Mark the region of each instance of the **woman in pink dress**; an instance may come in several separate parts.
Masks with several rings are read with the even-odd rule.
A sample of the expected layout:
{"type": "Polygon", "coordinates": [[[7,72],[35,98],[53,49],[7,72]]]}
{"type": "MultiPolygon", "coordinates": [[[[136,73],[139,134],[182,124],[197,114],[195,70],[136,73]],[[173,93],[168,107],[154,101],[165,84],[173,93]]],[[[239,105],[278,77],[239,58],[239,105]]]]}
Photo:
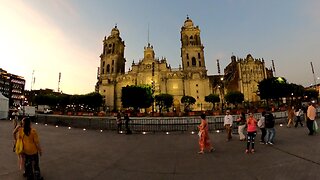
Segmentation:
{"type": "Polygon", "coordinates": [[[208,149],[211,153],[214,149],[210,142],[208,130],[208,123],[206,119],[206,115],[205,114],[201,114],[201,123],[198,127],[199,129],[199,134],[198,132],[199,138],[200,151],[197,153],[202,154],[204,153],[204,149],[208,149]]]}

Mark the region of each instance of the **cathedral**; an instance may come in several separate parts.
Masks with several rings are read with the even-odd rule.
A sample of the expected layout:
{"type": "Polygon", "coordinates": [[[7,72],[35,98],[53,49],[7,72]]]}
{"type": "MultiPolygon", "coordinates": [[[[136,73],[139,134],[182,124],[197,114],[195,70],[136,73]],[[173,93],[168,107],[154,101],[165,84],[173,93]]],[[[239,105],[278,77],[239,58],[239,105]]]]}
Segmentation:
{"type": "Polygon", "coordinates": [[[138,62],[133,62],[128,72],[125,72],[125,64],[126,60],[124,56],[125,44],[120,36],[120,32],[116,25],[112,30],[110,35],[103,40],[103,51],[100,57],[100,67],[98,73],[98,80],[96,90],[104,97],[107,110],[119,110],[122,108],[121,101],[121,93],[122,87],[129,85],[150,85],[154,91],[154,95],[165,93],[171,94],[174,98],[173,107],[178,112],[184,110],[180,100],[184,96],[191,96],[196,99],[196,103],[192,106],[192,110],[197,111],[208,110],[212,108],[212,104],[205,102],[205,96],[214,93],[219,95],[222,100],[224,94],[230,91],[238,91],[242,92],[247,100],[254,101],[259,100],[256,91],[258,82],[267,77],[269,71],[265,67],[263,60],[254,60],[250,54],[245,60],[241,59],[236,60],[232,55],[232,60],[225,70],[225,76],[220,76],[216,75],[208,76],[204,57],[204,47],[201,42],[199,27],[194,25],[193,21],[188,16],[181,28],[181,61],[182,67],[176,68],[172,68],[168,63],[166,58],[156,58],[153,46],[148,43],[144,48],[144,58],[138,62]],[[225,86],[221,92],[221,82],[225,86]]]}

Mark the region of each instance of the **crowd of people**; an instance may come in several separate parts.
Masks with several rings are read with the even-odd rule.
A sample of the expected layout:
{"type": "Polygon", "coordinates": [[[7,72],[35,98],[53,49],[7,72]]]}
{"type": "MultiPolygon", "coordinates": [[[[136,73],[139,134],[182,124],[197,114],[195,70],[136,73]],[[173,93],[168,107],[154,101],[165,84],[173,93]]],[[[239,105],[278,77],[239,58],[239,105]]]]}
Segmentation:
{"type": "MultiPolygon", "coordinates": [[[[247,118],[244,112],[240,112],[237,119],[234,120],[233,116],[230,114],[230,110],[226,110],[226,114],[224,117],[224,125],[226,132],[226,142],[230,141],[232,138],[232,133],[233,125],[237,124],[238,128],[239,138],[240,141],[246,141],[246,146],[245,153],[255,153],[255,138],[257,135],[258,128],[261,130],[260,144],[274,145],[275,141],[275,119],[273,115],[268,108],[267,111],[262,112],[262,116],[258,119],[255,118],[252,112],[248,112],[247,118]],[[245,133],[245,128],[246,130],[246,136],[245,133]]],[[[317,123],[315,120],[316,116],[316,109],[314,103],[309,103],[309,106],[303,112],[303,109],[299,107],[296,108],[292,106],[288,110],[288,119],[287,126],[289,129],[292,125],[297,128],[299,124],[303,127],[302,119],[305,119],[310,136],[314,135],[318,128],[317,123]]],[[[210,141],[208,133],[208,123],[204,114],[201,114],[201,124],[198,126],[199,130],[199,141],[200,149],[199,154],[204,154],[204,149],[208,149],[210,153],[214,149],[210,141]]]]}
{"type": "MultiPolygon", "coordinates": [[[[13,151],[17,153],[19,167],[22,172],[23,170],[23,176],[29,179],[43,179],[40,172],[39,158],[42,154],[42,150],[37,132],[32,126],[30,118],[26,117],[20,121],[16,112],[13,112],[13,125],[14,123],[13,137],[14,141],[13,146],[13,151]]],[[[233,125],[237,124],[238,128],[239,138],[240,141],[246,141],[245,148],[245,153],[255,153],[255,139],[259,128],[261,132],[260,143],[262,144],[273,145],[275,142],[275,120],[273,115],[268,108],[266,112],[262,112],[262,116],[258,119],[255,118],[252,112],[248,112],[246,117],[245,112],[240,112],[236,119],[231,115],[229,110],[226,111],[226,115],[224,117],[224,125],[227,137],[226,141],[232,140],[232,133],[233,125]]],[[[287,125],[288,129],[293,124],[295,128],[300,124],[303,128],[303,119],[305,119],[310,136],[314,135],[318,128],[315,120],[316,116],[316,111],[315,104],[310,103],[308,107],[304,109],[300,108],[290,107],[288,110],[288,121],[287,125]]],[[[199,137],[199,145],[200,149],[199,154],[204,154],[206,149],[209,152],[213,152],[215,149],[209,138],[209,126],[205,114],[201,114],[201,122],[198,127],[199,131],[198,135],[199,137]]],[[[125,133],[130,134],[132,133],[129,127],[129,123],[130,119],[128,113],[124,114],[125,128],[125,133]]],[[[117,129],[118,133],[122,132],[122,119],[120,111],[116,117],[117,129]]]]}

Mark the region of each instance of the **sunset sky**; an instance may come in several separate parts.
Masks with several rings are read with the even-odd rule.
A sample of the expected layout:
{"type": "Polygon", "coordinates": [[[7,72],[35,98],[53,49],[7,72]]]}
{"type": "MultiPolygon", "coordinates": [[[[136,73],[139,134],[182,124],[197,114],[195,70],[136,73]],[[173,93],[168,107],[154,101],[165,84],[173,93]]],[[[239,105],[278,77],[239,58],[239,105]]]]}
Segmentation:
{"type": "Polygon", "coordinates": [[[311,70],[310,62],[313,62],[317,83],[320,83],[320,1],[316,0],[303,1],[299,0],[271,0],[267,1],[247,0],[114,0],[29,0],[25,1],[13,0],[2,0],[0,6],[0,67],[11,73],[23,76],[26,80],[26,89],[31,90],[32,71],[34,71],[35,82],[32,89],[49,88],[57,91],[59,74],[61,72],[61,79],[60,88],[64,93],[73,94],[81,94],[93,92],[96,81],[97,68],[99,64],[99,57],[102,52],[102,41],[105,36],[109,36],[112,28],[117,24],[121,36],[125,43],[126,71],[130,68],[133,60],[138,61],[143,57],[143,48],[147,44],[149,24],[149,36],[157,57],[166,57],[171,67],[176,68],[181,64],[180,49],[180,29],[188,15],[201,30],[201,39],[204,46],[206,66],[210,75],[217,74],[216,59],[220,60],[221,69],[224,69],[229,62],[232,54],[240,58],[245,58],[249,53],[255,58],[264,58],[267,67],[271,67],[271,59],[275,62],[276,75],[285,77],[289,82],[309,86],[314,82],[311,70]]]}

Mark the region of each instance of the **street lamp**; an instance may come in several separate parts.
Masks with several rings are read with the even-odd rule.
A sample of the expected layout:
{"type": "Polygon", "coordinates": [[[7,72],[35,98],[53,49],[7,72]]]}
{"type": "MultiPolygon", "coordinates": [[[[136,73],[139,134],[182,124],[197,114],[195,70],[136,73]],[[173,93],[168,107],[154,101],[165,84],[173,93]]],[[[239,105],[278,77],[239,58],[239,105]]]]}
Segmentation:
{"type": "Polygon", "coordinates": [[[221,86],[217,86],[220,88],[221,98],[221,102],[222,106],[221,109],[223,113],[224,109],[224,78],[222,77],[220,78],[221,82],[221,86]]]}
{"type": "MultiPolygon", "coordinates": [[[[151,85],[152,91],[152,96],[154,100],[155,85],[155,82],[152,80],[151,79],[151,83],[152,87],[151,85]]],[[[152,105],[152,116],[154,116],[154,103],[155,103],[153,100],[152,105]]]]}

